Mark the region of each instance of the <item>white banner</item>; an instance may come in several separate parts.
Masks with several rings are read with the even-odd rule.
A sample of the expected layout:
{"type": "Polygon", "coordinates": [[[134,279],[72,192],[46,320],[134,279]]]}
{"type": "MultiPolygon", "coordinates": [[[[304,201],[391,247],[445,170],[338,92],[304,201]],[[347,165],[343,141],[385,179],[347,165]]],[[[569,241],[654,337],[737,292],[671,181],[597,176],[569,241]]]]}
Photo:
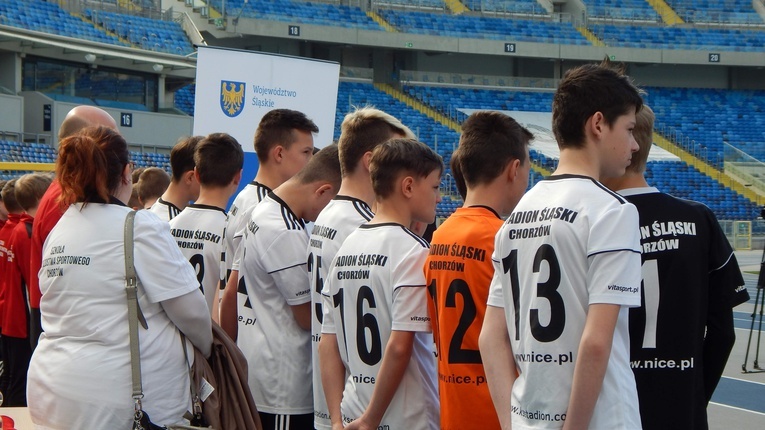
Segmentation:
{"type": "Polygon", "coordinates": [[[263,115],[272,109],[285,108],[301,111],[316,123],[320,132],[314,136],[315,147],[323,147],[332,143],[338,90],[340,65],[337,63],[255,52],[206,47],[199,47],[197,64],[194,135],[204,135],[215,132],[227,132],[238,140],[245,152],[254,153],[253,140],[256,129],[263,115]]]}

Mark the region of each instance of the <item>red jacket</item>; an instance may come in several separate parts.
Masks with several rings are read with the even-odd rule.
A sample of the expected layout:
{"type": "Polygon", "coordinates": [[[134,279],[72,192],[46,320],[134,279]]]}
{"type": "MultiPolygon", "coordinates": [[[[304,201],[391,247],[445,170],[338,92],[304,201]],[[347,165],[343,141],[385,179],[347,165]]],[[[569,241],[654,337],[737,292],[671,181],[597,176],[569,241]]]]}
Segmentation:
{"type": "Polygon", "coordinates": [[[7,273],[4,283],[4,298],[3,309],[0,313],[2,317],[0,324],[3,336],[18,338],[26,338],[28,334],[28,282],[31,277],[30,268],[30,248],[33,218],[26,214],[22,214],[20,220],[11,233],[8,243],[8,261],[5,269],[7,273]]]}

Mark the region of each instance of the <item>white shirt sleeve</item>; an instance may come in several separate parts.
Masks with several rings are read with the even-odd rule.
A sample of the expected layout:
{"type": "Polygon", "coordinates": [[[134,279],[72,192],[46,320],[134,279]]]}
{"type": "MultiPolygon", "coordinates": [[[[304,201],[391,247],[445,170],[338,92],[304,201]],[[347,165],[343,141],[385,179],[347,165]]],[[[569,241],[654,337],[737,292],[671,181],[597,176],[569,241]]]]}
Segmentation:
{"type": "Polygon", "coordinates": [[[392,268],[393,288],[391,312],[392,324],[391,330],[423,332],[431,332],[431,326],[427,303],[426,279],[424,273],[424,267],[428,252],[428,248],[423,248],[418,244],[416,249],[401,258],[397,267],[392,268]]]}
{"type": "Polygon", "coordinates": [[[624,305],[632,307],[639,306],[641,302],[641,264],[638,213],[633,204],[623,204],[618,207],[607,212],[593,223],[590,232],[588,247],[588,254],[587,287],[589,294],[589,303],[606,303],[624,305]]]}
{"type": "Polygon", "coordinates": [[[293,306],[310,302],[310,278],[306,268],[307,260],[305,254],[305,250],[307,246],[307,237],[302,230],[288,230],[279,235],[263,256],[262,260],[264,268],[274,279],[278,289],[289,305],[293,306]]]}
{"type": "Polygon", "coordinates": [[[505,307],[504,298],[504,293],[502,287],[502,278],[503,274],[501,266],[499,262],[492,257],[492,262],[494,267],[494,271],[489,289],[489,295],[487,300],[487,304],[494,307],[503,308],[505,307]]]}
{"type": "Polygon", "coordinates": [[[322,322],[321,333],[336,334],[337,330],[335,325],[334,314],[334,304],[332,296],[328,294],[327,283],[325,283],[325,286],[322,292],[322,299],[323,317],[322,322]],[[325,296],[325,290],[327,293],[325,296]]]}
{"type": "Polygon", "coordinates": [[[140,210],[135,217],[134,246],[135,266],[137,275],[148,298],[152,303],[156,303],[177,297],[199,288],[199,283],[193,268],[181,252],[170,232],[169,224],[146,212],[140,210]]]}

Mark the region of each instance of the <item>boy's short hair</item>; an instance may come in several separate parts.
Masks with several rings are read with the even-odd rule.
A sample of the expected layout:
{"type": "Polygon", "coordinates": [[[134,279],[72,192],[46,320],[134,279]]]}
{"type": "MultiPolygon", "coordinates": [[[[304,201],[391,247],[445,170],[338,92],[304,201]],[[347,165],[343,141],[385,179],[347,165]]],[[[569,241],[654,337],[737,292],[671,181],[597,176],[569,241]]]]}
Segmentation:
{"type": "Polygon", "coordinates": [[[2,202],[3,201],[2,196],[2,190],[3,188],[7,182],[7,180],[1,180],[0,178],[0,202],[2,202]]]}
{"type": "Polygon", "coordinates": [[[313,156],[305,166],[295,176],[296,180],[302,184],[307,184],[319,181],[329,182],[335,190],[339,189],[341,181],[340,164],[338,153],[338,144],[333,144],[323,148],[313,156]]]}
{"type": "Polygon", "coordinates": [[[195,167],[194,158],[194,154],[196,146],[204,137],[202,136],[188,136],[180,139],[172,149],[170,153],[170,162],[172,173],[172,180],[175,182],[179,182],[182,178],[183,174],[194,169],[195,167]]]}
{"type": "Polygon", "coordinates": [[[142,202],[146,202],[152,199],[156,199],[162,196],[170,184],[171,179],[167,172],[160,168],[156,167],[149,167],[144,169],[143,169],[136,184],[137,194],[137,198],[142,202]]]}
{"type": "Polygon", "coordinates": [[[307,133],[318,133],[318,126],[302,112],[288,109],[275,109],[266,113],[262,118],[255,133],[254,142],[254,148],[259,161],[262,163],[268,160],[268,154],[273,147],[277,145],[281,145],[287,148],[296,140],[293,130],[297,130],[307,133]]]}
{"type": "Polygon", "coordinates": [[[452,154],[450,159],[450,163],[451,173],[456,187],[458,192],[463,200],[464,201],[467,195],[467,185],[461,170],[460,152],[458,147],[452,154]]]}
{"type": "Polygon", "coordinates": [[[552,107],[553,132],[560,148],[582,148],[585,144],[584,127],[588,119],[598,112],[602,112],[607,126],[612,126],[619,116],[626,114],[631,109],[639,111],[642,106],[642,99],[639,91],[622,71],[618,70],[605,60],[602,64],[588,64],[568,70],[559,84],[554,96],[552,107]]]}
{"type": "Polygon", "coordinates": [[[140,168],[135,168],[131,174],[132,184],[137,184],[140,178],[140,175],[147,169],[144,167],[138,167],[140,168]]]}
{"type": "Polygon", "coordinates": [[[17,180],[16,178],[7,181],[0,191],[0,195],[2,195],[2,200],[6,208],[9,213],[19,213],[23,211],[23,208],[19,204],[15,196],[15,184],[17,180]]]}
{"type": "Polygon", "coordinates": [[[639,148],[637,152],[632,154],[631,162],[626,171],[643,174],[646,168],[647,159],[653,143],[653,131],[655,115],[652,109],[648,105],[644,105],[636,115],[636,124],[633,130],[633,135],[637,143],[639,148]]]}
{"type": "Polygon", "coordinates": [[[38,206],[40,200],[45,193],[52,182],[52,178],[49,174],[39,173],[32,173],[21,176],[15,183],[15,197],[20,207],[26,212],[38,206]]]}
{"type": "Polygon", "coordinates": [[[194,160],[199,177],[199,181],[201,186],[224,187],[230,185],[232,181],[242,169],[244,160],[243,150],[237,140],[227,133],[214,133],[207,136],[198,143],[194,155],[194,160]]]}
{"type": "Polygon", "coordinates": [[[463,122],[459,145],[451,160],[452,171],[457,172],[464,180],[466,185],[470,187],[489,183],[499,176],[508,163],[518,158],[522,165],[527,159],[527,146],[534,137],[532,133],[522,126],[512,118],[502,113],[489,111],[480,111],[472,114],[463,122]]]}
{"type": "Polygon", "coordinates": [[[373,150],[370,165],[370,172],[373,189],[377,197],[386,198],[392,195],[395,189],[395,183],[402,173],[410,174],[416,178],[424,178],[437,170],[442,174],[444,167],[443,162],[440,156],[428,146],[414,139],[395,138],[387,141],[379,145],[373,150]]]}
{"type": "Polygon", "coordinates": [[[359,108],[346,115],[341,125],[341,133],[338,143],[341,167],[343,177],[352,173],[366,152],[370,152],[379,144],[392,138],[396,133],[406,138],[414,139],[415,137],[411,130],[394,117],[387,113],[370,106],[359,108]]]}

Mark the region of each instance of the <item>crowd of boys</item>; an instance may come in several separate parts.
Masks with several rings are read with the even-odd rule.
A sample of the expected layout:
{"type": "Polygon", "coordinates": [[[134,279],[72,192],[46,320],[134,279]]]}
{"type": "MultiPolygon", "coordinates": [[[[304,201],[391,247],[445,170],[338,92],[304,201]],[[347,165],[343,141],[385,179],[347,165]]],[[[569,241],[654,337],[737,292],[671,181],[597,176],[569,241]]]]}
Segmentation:
{"type": "MultiPolygon", "coordinates": [[[[254,145],[259,161],[258,175],[226,206],[240,184],[244,159],[241,144],[225,132],[182,139],[171,151],[172,177],[155,168],[136,174],[136,209],[147,209],[168,222],[171,233],[194,269],[212,317],[229,333],[248,359],[250,387],[265,429],[436,429],[563,428],[572,429],[707,428],[706,409],[733,344],[732,308],[749,299],[734,254],[711,211],[701,204],[672,197],[650,187],[643,176],[652,140],[653,114],[630,79],[609,64],[579,66],[567,72],[553,97],[553,131],[561,151],[555,172],[528,190],[532,134],[512,118],[497,112],[476,112],[466,120],[450,165],[465,204],[438,227],[430,243],[415,233],[434,221],[444,166],[440,157],[395,117],[369,106],[346,115],[338,142],[315,152],[313,139],[318,127],[301,112],[279,108],[264,115],[255,133],[254,145]],[[663,238],[671,226],[674,247],[658,252],[649,243],[663,238]],[[660,372],[650,364],[659,361],[677,363],[660,372]]],[[[55,203],[60,188],[45,174],[31,174],[0,184],[0,323],[4,405],[24,406],[26,369],[39,329],[39,250],[62,211],[55,203]]],[[[61,132],[72,134],[89,125],[117,126],[104,110],[78,106],[66,119],[61,132]]]]}

